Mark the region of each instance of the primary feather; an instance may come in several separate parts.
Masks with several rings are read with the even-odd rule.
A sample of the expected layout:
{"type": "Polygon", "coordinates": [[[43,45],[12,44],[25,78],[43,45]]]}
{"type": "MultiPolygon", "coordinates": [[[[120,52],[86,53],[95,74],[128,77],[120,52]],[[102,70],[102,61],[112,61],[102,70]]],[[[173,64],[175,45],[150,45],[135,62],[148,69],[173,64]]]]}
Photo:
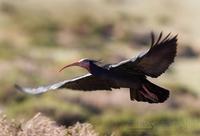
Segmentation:
{"type": "Polygon", "coordinates": [[[83,76],[82,76],[69,80],[67,80],[52,84],[44,86],[36,87],[38,88],[23,88],[16,84],[15,86],[19,91],[32,94],[38,94],[46,92],[50,90],[53,90],[66,88],[74,90],[92,91],[95,90],[111,90],[113,88],[120,88],[116,84],[108,80],[103,79],[99,78],[96,77],[91,74],[87,74],[83,76]]]}
{"type": "Polygon", "coordinates": [[[140,74],[144,74],[148,76],[155,77],[153,78],[160,76],[163,72],[167,71],[166,70],[174,60],[175,56],[176,56],[177,40],[177,36],[170,38],[170,34],[169,34],[162,40],[161,41],[162,35],[162,33],[161,32],[157,41],[155,41],[155,38],[154,34],[151,34],[151,37],[152,41],[150,49],[145,53],[143,53],[136,57],[128,60],[126,60],[114,65],[110,65],[109,69],[113,70],[114,71],[121,71],[128,72],[132,73],[132,72],[140,74]]]}

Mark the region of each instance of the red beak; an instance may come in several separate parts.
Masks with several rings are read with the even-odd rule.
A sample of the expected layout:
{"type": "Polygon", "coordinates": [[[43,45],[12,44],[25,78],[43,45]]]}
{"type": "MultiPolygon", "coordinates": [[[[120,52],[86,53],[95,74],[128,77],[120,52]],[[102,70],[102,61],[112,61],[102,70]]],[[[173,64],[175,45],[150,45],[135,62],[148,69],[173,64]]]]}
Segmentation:
{"type": "Polygon", "coordinates": [[[80,62],[75,62],[71,64],[65,66],[61,69],[58,71],[60,72],[66,68],[68,67],[75,66],[80,66],[80,62]]]}

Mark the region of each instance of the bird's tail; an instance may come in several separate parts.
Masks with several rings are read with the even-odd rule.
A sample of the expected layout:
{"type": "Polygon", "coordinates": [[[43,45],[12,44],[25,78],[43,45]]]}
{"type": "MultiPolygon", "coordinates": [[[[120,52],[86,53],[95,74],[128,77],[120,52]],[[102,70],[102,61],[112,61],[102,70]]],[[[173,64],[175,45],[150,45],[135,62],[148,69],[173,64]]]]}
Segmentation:
{"type": "Polygon", "coordinates": [[[169,96],[169,91],[156,85],[152,83],[146,79],[144,79],[144,80],[140,88],[141,89],[136,90],[130,89],[130,94],[131,100],[141,101],[145,102],[154,103],[161,103],[165,101],[169,96]]]}

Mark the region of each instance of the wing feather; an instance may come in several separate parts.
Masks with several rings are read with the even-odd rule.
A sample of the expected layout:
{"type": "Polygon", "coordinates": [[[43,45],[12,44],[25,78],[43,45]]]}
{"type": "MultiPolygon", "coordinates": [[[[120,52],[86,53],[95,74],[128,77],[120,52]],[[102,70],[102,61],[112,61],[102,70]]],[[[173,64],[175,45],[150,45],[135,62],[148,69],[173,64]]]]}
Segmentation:
{"type": "Polygon", "coordinates": [[[174,59],[176,55],[177,41],[177,35],[173,37],[170,37],[171,34],[170,33],[162,40],[161,41],[163,33],[161,32],[158,38],[159,39],[155,41],[155,37],[153,33],[151,33],[151,48],[146,52],[139,55],[135,58],[134,58],[120,62],[120,63],[114,65],[110,65],[109,69],[112,70],[121,72],[119,71],[122,71],[132,73],[144,74],[148,76],[154,77],[154,78],[159,76],[166,71],[166,70],[174,60],[174,59]]]}
{"type": "Polygon", "coordinates": [[[53,90],[66,88],[74,90],[92,91],[93,90],[112,90],[112,88],[119,88],[114,82],[105,80],[100,78],[98,78],[90,74],[86,74],[86,75],[76,78],[75,78],[71,80],[67,80],[56,83],[50,85],[42,86],[35,88],[23,88],[20,86],[16,84],[15,87],[20,91],[25,93],[34,94],[38,94],[46,92],[50,90],[53,90]]]}

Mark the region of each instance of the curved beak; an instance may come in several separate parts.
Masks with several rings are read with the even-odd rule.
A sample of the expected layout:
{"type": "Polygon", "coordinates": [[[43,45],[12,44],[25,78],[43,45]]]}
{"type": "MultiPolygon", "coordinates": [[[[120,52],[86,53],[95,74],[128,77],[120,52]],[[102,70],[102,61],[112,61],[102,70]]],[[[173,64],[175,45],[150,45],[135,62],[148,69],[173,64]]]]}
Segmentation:
{"type": "Polygon", "coordinates": [[[74,63],[67,65],[60,69],[59,72],[61,72],[63,70],[68,67],[75,66],[80,66],[80,62],[74,62],[74,63]]]}

